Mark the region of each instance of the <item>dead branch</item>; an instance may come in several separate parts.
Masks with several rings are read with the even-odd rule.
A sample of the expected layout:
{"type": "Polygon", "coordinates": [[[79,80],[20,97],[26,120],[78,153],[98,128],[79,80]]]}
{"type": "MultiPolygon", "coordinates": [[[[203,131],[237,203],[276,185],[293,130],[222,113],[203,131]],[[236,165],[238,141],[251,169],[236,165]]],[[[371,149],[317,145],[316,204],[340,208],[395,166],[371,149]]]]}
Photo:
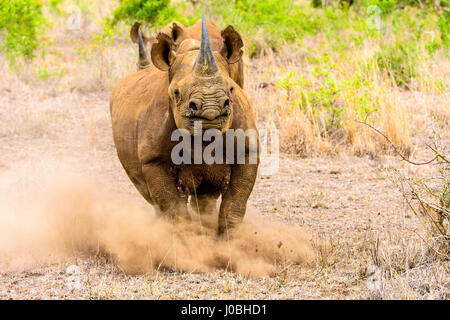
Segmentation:
{"type": "Polygon", "coordinates": [[[431,159],[427,161],[423,162],[415,162],[410,160],[400,152],[397,146],[383,133],[378,129],[374,127],[366,122],[358,121],[360,120],[354,120],[357,122],[361,124],[363,124],[367,126],[386,139],[393,148],[396,153],[405,161],[411,164],[416,165],[426,165],[431,163],[437,159],[441,159],[445,162],[450,164],[450,161],[434,148],[427,144],[425,145],[429,148],[435,153],[435,156],[431,159]]]}

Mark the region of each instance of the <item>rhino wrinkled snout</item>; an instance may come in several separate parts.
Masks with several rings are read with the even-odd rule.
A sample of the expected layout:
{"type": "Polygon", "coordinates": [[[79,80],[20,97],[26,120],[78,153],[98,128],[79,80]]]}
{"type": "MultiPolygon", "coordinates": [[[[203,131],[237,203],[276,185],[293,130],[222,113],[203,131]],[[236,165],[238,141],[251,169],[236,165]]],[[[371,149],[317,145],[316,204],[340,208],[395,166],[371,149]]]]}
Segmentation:
{"type": "Polygon", "coordinates": [[[209,121],[215,121],[218,117],[223,116],[227,116],[231,113],[229,103],[229,99],[227,99],[222,106],[210,103],[206,105],[202,105],[200,101],[190,101],[189,106],[188,117],[201,119],[209,121]]]}
{"type": "Polygon", "coordinates": [[[221,112],[217,109],[209,108],[205,110],[201,113],[201,118],[203,118],[210,121],[214,120],[221,115],[221,112]]]}

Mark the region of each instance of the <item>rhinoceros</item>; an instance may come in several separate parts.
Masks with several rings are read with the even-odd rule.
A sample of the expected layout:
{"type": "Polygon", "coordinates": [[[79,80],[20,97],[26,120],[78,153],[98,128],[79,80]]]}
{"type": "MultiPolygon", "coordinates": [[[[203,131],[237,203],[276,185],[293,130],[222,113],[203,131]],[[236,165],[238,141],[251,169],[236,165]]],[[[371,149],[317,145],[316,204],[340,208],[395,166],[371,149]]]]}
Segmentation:
{"type": "MultiPolygon", "coordinates": [[[[218,235],[225,235],[243,221],[248,199],[255,183],[259,161],[259,141],[252,108],[243,90],[233,79],[229,64],[238,63],[235,57],[241,58],[241,42],[235,36],[228,40],[239,42],[227,44],[227,50],[214,51],[210,44],[207,25],[211,26],[202,16],[200,41],[188,38],[175,46],[174,41],[162,32],[158,34],[156,43],[152,45],[151,55],[152,65],[121,80],[112,91],[110,105],[114,141],[119,159],[130,179],[140,193],[154,208],[157,215],[176,220],[190,219],[188,204],[201,215],[217,213],[216,206],[217,199],[222,196],[218,218],[218,235]],[[173,133],[180,129],[194,145],[182,157],[195,158],[196,139],[199,135],[196,126],[200,124],[201,129],[200,136],[210,129],[218,132],[214,139],[223,138],[223,161],[207,162],[203,159],[199,162],[174,163],[173,150],[179,143],[172,140],[173,133]],[[238,132],[257,132],[253,143],[244,136],[244,149],[238,147],[240,136],[231,133],[238,132]],[[230,146],[234,151],[228,156],[230,146]]],[[[205,150],[208,144],[201,140],[200,150],[205,150]]],[[[140,48],[144,50],[141,36],[139,36],[140,48]]]]}
{"type": "MultiPolygon", "coordinates": [[[[137,65],[138,70],[144,69],[150,66],[150,62],[145,53],[144,47],[151,46],[159,41],[170,41],[172,49],[176,52],[186,50],[186,48],[192,49],[192,46],[195,45],[195,40],[200,42],[201,36],[201,19],[191,26],[186,27],[181,23],[176,21],[169,24],[162,29],[157,37],[148,37],[144,35],[140,29],[140,25],[137,21],[132,27],[130,33],[130,37],[133,42],[139,44],[140,48],[140,56],[137,65]],[[184,41],[190,39],[192,41],[184,41]],[[139,42],[139,37],[142,40],[139,42]]],[[[212,22],[208,20],[206,22],[211,49],[218,52],[227,57],[231,77],[242,89],[244,85],[244,63],[241,58],[243,53],[242,48],[243,42],[240,36],[231,25],[222,30],[212,22]]]]}

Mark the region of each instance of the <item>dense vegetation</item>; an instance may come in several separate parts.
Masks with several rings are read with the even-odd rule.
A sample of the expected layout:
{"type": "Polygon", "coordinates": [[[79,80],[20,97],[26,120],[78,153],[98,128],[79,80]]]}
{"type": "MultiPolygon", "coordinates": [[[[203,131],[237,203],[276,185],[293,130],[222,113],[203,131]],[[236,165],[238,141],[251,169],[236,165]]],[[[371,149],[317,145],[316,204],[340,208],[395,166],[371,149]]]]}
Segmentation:
{"type": "Polygon", "coordinates": [[[145,22],[150,24],[153,26],[162,26],[173,20],[178,20],[182,17],[177,10],[170,5],[170,0],[154,0],[150,1],[136,0],[122,0],[118,8],[114,10],[111,25],[115,25],[120,21],[125,21],[128,23],[132,23],[135,21],[145,22]]]}
{"type": "Polygon", "coordinates": [[[17,56],[23,56],[27,58],[32,58],[36,49],[40,46],[38,36],[43,33],[46,21],[42,12],[42,5],[41,1],[35,0],[0,0],[0,50],[7,56],[11,63],[15,62],[17,56]]]}

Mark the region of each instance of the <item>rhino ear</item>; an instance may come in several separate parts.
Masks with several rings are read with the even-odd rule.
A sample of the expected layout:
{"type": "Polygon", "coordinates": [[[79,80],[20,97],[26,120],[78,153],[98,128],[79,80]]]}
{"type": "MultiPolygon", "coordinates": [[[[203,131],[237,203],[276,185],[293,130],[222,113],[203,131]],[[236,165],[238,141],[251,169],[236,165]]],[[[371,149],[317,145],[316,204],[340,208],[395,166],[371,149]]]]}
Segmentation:
{"type": "MultiPolygon", "coordinates": [[[[133,43],[138,43],[138,31],[141,25],[140,23],[136,22],[135,22],[130,31],[130,37],[133,43]]],[[[142,32],[142,27],[141,29],[141,33],[143,41],[145,45],[152,44],[156,42],[156,39],[153,37],[146,37],[142,32]]]]}
{"type": "MultiPolygon", "coordinates": [[[[132,27],[130,31],[130,37],[133,43],[138,43],[138,31],[140,27],[140,23],[136,22],[135,22],[132,27]]],[[[144,41],[144,44],[146,38],[144,34],[142,34],[142,37],[144,41]]]]}
{"type": "Polygon", "coordinates": [[[237,63],[241,58],[243,53],[242,49],[243,43],[242,39],[238,32],[230,25],[226,29],[222,30],[221,34],[223,39],[223,46],[220,52],[223,57],[227,60],[229,64],[237,63]]]}
{"type": "Polygon", "coordinates": [[[169,71],[170,67],[174,61],[176,56],[175,52],[173,49],[173,42],[172,38],[167,35],[163,33],[158,33],[157,38],[156,36],[157,42],[151,46],[151,58],[153,63],[156,67],[162,71],[169,71]]]}
{"type": "Polygon", "coordinates": [[[178,40],[182,39],[182,38],[184,31],[184,26],[179,22],[173,22],[172,25],[172,37],[173,41],[177,43],[179,42],[178,40]]]}

